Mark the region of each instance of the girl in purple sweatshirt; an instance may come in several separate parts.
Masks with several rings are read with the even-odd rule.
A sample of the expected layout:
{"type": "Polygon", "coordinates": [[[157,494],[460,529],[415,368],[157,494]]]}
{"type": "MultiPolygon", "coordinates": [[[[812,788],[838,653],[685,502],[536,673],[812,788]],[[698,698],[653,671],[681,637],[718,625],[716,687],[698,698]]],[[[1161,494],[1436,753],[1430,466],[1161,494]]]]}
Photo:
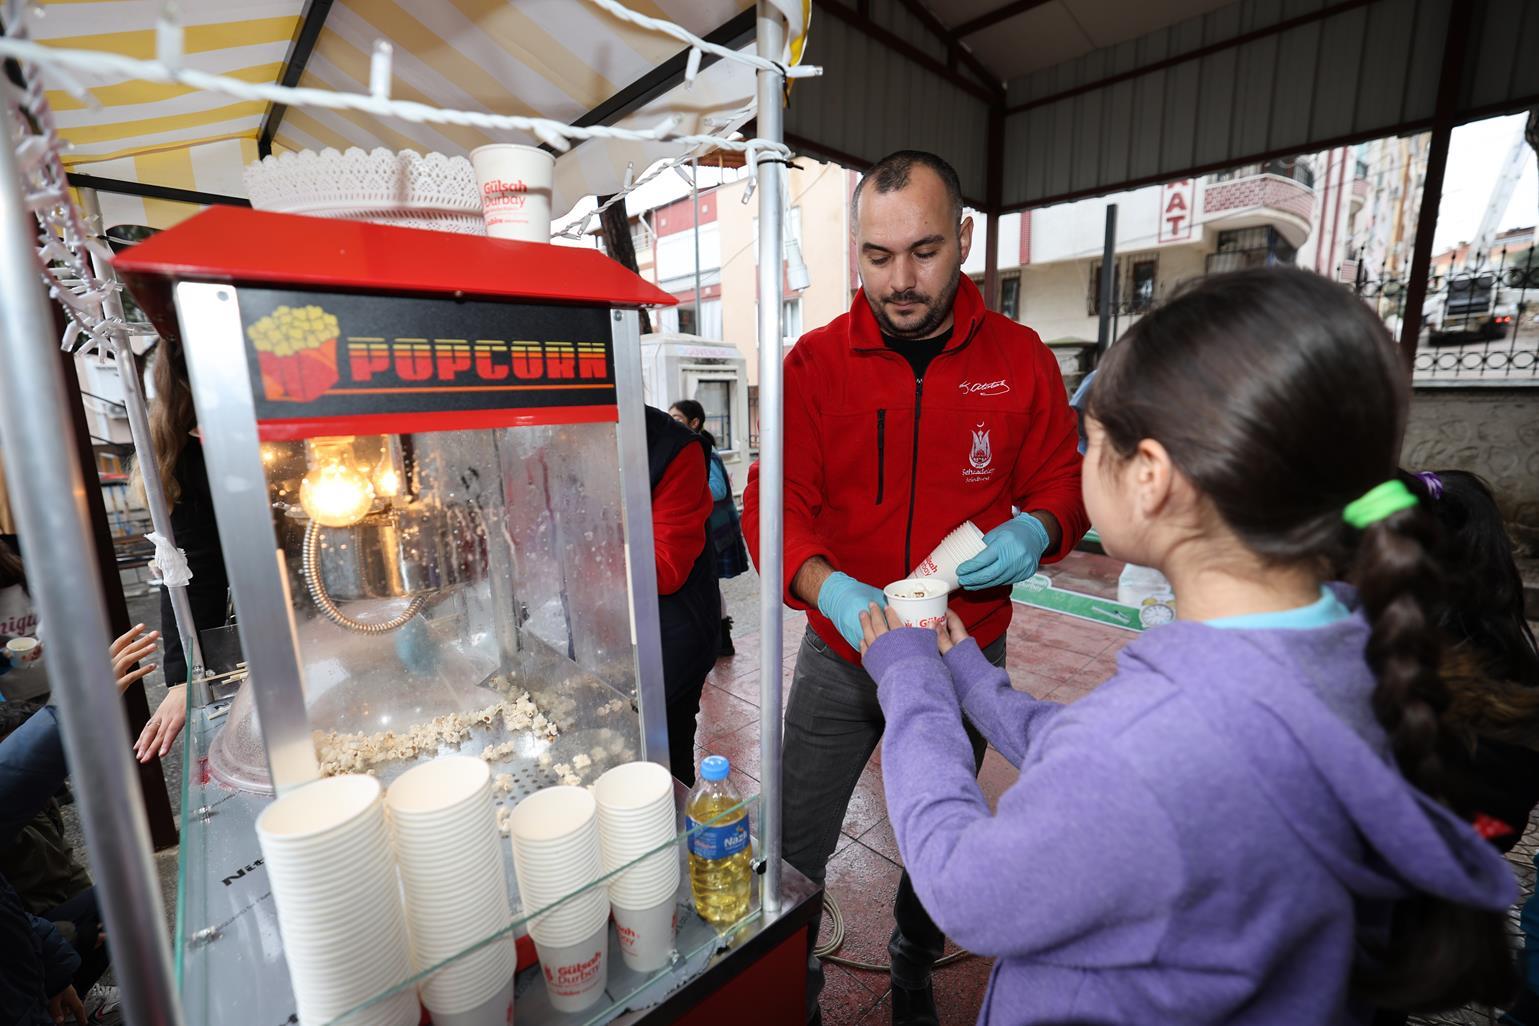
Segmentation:
{"type": "Polygon", "coordinates": [[[1109,553],[1162,571],[1173,584],[1182,621],[1149,631],[1121,651],[1115,677],[1069,708],[1018,693],[953,621],[942,634],[899,628],[873,607],[864,655],[887,719],[883,763],[888,810],[913,884],[938,925],[964,947],[997,959],[979,1022],[994,1024],[1327,1024],[1369,1022],[1376,1007],[1422,1009],[1505,999],[1515,979],[1502,919],[1518,892],[1504,859],[1439,802],[1446,698],[1427,601],[1435,590],[1429,518],[1394,474],[1410,396],[1404,365],[1377,317],[1341,287],[1304,271],[1266,269],[1204,279],[1134,325],[1104,359],[1087,411],[1085,503],[1109,553]],[[992,814],[975,780],[963,714],[1022,772],[992,814]],[[1351,565],[1360,593],[1328,585],[1331,569],[1351,565]]]}

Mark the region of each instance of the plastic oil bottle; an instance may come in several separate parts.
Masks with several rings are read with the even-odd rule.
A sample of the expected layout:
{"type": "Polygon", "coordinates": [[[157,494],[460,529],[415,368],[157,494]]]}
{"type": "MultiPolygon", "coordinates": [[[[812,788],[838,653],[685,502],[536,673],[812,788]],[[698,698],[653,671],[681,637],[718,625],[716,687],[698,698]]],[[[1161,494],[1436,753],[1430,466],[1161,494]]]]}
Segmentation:
{"type": "Polygon", "coordinates": [[[728,780],[730,765],[727,757],[712,755],[702,761],[699,780],[688,798],[686,809],[686,828],[692,832],[688,842],[692,897],[697,911],[702,918],[716,926],[731,926],[748,913],[752,875],[749,819],[746,806],[727,813],[742,803],[742,798],[728,780]]]}

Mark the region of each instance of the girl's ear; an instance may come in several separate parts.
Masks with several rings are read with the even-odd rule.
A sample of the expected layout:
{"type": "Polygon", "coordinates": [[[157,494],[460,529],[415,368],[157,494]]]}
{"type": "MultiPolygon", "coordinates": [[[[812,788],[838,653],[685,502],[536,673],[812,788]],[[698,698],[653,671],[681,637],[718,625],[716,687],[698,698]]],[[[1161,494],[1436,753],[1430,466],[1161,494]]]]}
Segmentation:
{"type": "Polygon", "coordinates": [[[1152,439],[1144,439],[1139,442],[1132,459],[1132,471],[1135,507],[1142,518],[1151,519],[1169,510],[1175,485],[1176,470],[1167,450],[1160,442],[1152,439]]]}

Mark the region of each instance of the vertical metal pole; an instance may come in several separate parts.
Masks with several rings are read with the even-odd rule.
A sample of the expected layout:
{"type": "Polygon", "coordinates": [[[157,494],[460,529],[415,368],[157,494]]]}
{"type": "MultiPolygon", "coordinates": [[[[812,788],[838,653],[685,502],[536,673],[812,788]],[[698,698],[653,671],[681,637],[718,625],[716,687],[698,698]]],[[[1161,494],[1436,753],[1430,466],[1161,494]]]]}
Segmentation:
{"type": "Polygon", "coordinates": [[[1463,84],[1463,74],[1474,4],[1453,4],[1450,10],[1426,171],[1405,300],[1400,346],[1407,374],[1412,374],[1423,318],[1423,304],[1425,299],[1451,135],[1460,90],[1463,84]]]}
{"type": "MultiPolygon", "coordinates": [[[[124,404],[127,411],[136,460],[141,470],[152,529],[174,546],[175,538],[165,494],[153,448],[147,405],[136,358],[126,333],[113,336],[113,349],[124,391],[124,404]]],[[[185,585],[166,585],[192,686],[199,687],[205,673],[198,634],[185,585]]],[[[95,189],[83,188],[78,190],[82,211],[102,225],[99,200],[95,189]]],[[[116,280],[116,275],[110,264],[93,252],[91,256],[96,276],[108,280],[116,280]]],[[[121,320],[123,316],[121,297],[112,292],[104,302],[104,309],[108,316],[121,320]]]]}
{"type": "Polygon", "coordinates": [[[1001,290],[998,258],[1003,184],[1003,144],[1005,113],[1003,103],[997,103],[989,109],[986,180],[986,209],[984,213],[988,220],[984,243],[986,247],[985,254],[984,299],[987,310],[999,311],[1001,307],[1001,290]]]}
{"type": "Polygon", "coordinates": [[[12,140],[12,112],[0,104],[0,109],[0,236],[0,430],[11,480],[22,484],[11,496],[22,536],[27,539],[28,567],[41,615],[50,632],[50,676],[102,908],[127,1021],[138,1026],[166,1026],[180,1022],[159,887],[152,866],[144,806],[130,754],[126,716],[117,698],[108,653],[107,618],[93,560],[82,470],[73,460],[59,458],[60,446],[71,430],[51,311],[35,270],[36,223],[22,196],[12,140]]]}
{"type": "Polygon", "coordinates": [[[1100,286],[1098,341],[1098,355],[1104,354],[1112,341],[1112,320],[1115,295],[1115,252],[1116,246],[1117,204],[1108,204],[1105,217],[1105,231],[1100,286]]]}
{"type": "MultiPolygon", "coordinates": [[[[781,766],[783,622],[783,481],[782,302],[782,195],[783,165],[775,160],[761,160],[757,167],[759,204],[758,307],[760,455],[760,553],[761,819],[760,838],[764,868],[762,901],[766,916],[780,912],[781,846],[781,766]]],[[[776,71],[757,71],[757,136],[777,143],[783,140],[783,79],[776,71]]],[[[783,56],[787,27],[783,17],[768,0],[757,0],[757,54],[777,62],[783,56]]]]}
{"type": "Polygon", "coordinates": [[[693,202],[694,283],[695,287],[694,307],[695,311],[695,335],[703,337],[702,302],[702,282],[700,236],[700,210],[698,180],[698,158],[691,161],[691,190],[693,202]]]}

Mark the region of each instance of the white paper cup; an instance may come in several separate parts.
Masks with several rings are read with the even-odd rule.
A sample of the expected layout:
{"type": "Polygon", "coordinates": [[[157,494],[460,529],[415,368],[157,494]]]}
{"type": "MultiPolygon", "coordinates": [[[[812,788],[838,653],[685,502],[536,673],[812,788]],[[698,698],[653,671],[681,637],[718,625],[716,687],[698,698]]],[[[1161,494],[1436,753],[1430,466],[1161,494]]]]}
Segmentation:
{"type": "Polygon", "coordinates": [[[352,825],[362,827],[367,825],[355,822],[361,817],[372,812],[374,804],[380,798],[381,786],[374,777],[358,774],[331,777],[306,784],[278,798],[258,816],[256,826],[264,851],[269,845],[283,849],[308,848],[326,834],[352,825]]]}
{"type": "Polygon", "coordinates": [[[550,241],[551,200],[555,157],[548,152],[535,147],[512,144],[493,144],[472,149],[470,157],[480,191],[488,234],[492,237],[546,243],[550,241]]]}
{"type": "Polygon", "coordinates": [[[942,540],[925,560],[916,567],[910,577],[916,579],[930,577],[946,582],[949,590],[957,590],[960,586],[957,569],[963,563],[983,552],[985,548],[984,535],[971,521],[965,521],[942,540]]]}
{"type": "Polygon", "coordinates": [[[674,945],[677,906],[676,895],[670,893],[666,899],[644,909],[623,909],[616,906],[614,913],[621,955],[627,967],[637,972],[648,973],[657,971],[669,963],[674,945]]]}
{"type": "Polygon", "coordinates": [[[622,813],[629,810],[646,811],[660,802],[671,802],[673,794],[673,779],[669,770],[657,763],[648,761],[636,761],[612,768],[599,777],[594,786],[593,797],[601,813],[622,813]]]}
{"type": "Polygon", "coordinates": [[[424,989],[424,1003],[432,1014],[433,1026],[509,1026],[514,1022],[513,1003],[513,981],[510,974],[508,979],[495,994],[475,1007],[462,1011],[449,1011],[434,1007],[426,998],[426,985],[424,989]]]}
{"type": "MultiPolygon", "coordinates": [[[[417,1026],[421,1017],[419,1000],[415,987],[407,987],[388,998],[348,1018],[349,1022],[367,1023],[371,1026],[417,1026]]],[[[336,1018],[385,988],[388,984],[356,998],[333,1004],[317,1004],[299,997],[296,989],[297,1009],[300,1023],[305,1026],[327,1022],[336,1018]]]]}
{"type": "Polygon", "coordinates": [[[887,585],[884,591],[888,604],[898,615],[904,626],[931,629],[945,621],[949,590],[944,581],[934,578],[910,578],[887,585]]]}
{"type": "Polygon", "coordinates": [[[6,645],[6,651],[12,663],[21,664],[29,664],[37,661],[41,655],[40,643],[36,638],[23,636],[10,639],[6,645]]]}
{"type": "Polygon", "coordinates": [[[585,788],[572,786],[553,786],[538,791],[519,802],[510,816],[509,824],[515,847],[526,845],[532,848],[543,846],[558,846],[587,828],[596,820],[596,803],[592,795],[585,788]]]}
{"type": "Polygon", "coordinates": [[[570,943],[557,945],[544,943],[536,936],[535,943],[547,989],[553,1007],[557,1012],[574,1013],[585,1011],[602,998],[607,982],[608,929],[607,920],[589,935],[570,943]]]}
{"type": "Polygon", "coordinates": [[[500,991],[512,978],[516,967],[517,957],[513,939],[509,936],[457,958],[425,979],[421,987],[423,1002],[434,1014],[469,1011],[483,1005],[500,991]]]}

